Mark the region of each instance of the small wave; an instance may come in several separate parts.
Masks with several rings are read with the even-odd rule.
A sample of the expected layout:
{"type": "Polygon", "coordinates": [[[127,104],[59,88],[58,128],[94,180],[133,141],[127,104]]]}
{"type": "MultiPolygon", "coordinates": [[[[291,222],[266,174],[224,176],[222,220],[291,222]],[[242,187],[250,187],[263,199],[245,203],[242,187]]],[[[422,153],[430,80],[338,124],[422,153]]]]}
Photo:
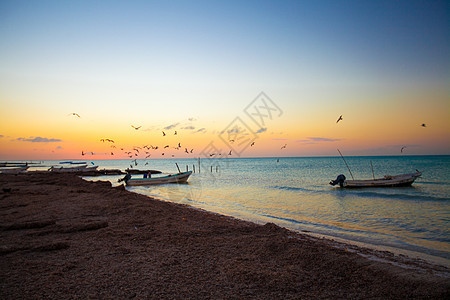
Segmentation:
{"type": "Polygon", "coordinates": [[[402,194],[396,193],[392,194],[388,194],[371,191],[349,191],[348,193],[356,196],[368,198],[376,198],[395,199],[406,200],[429,201],[450,201],[450,198],[444,197],[439,197],[427,195],[422,195],[402,194]]]}
{"type": "Polygon", "coordinates": [[[420,194],[415,195],[413,194],[409,194],[395,193],[391,194],[385,193],[381,193],[376,191],[358,190],[339,189],[325,190],[317,190],[305,188],[298,187],[282,186],[271,186],[271,188],[282,190],[311,193],[320,194],[318,193],[333,194],[338,193],[342,196],[349,195],[367,198],[373,198],[396,199],[405,200],[428,201],[450,201],[450,198],[446,197],[442,197],[420,194]]]}
{"type": "Polygon", "coordinates": [[[317,191],[309,189],[297,187],[281,186],[271,186],[271,188],[279,189],[284,190],[294,191],[311,192],[317,192],[317,191]]]}
{"type": "Polygon", "coordinates": [[[450,185],[450,182],[433,182],[421,181],[417,183],[428,185],[450,185]]]}

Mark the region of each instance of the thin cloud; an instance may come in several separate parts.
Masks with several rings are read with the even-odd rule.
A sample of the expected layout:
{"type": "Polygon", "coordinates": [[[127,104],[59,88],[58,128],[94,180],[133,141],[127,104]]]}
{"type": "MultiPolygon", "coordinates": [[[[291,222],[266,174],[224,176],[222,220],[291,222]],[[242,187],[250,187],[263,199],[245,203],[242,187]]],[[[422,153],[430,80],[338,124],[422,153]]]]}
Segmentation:
{"type": "Polygon", "coordinates": [[[175,128],[177,127],[175,126],[177,126],[181,123],[174,123],[176,124],[172,124],[163,128],[166,130],[169,130],[175,128]]]}
{"type": "Polygon", "coordinates": [[[60,139],[55,139],[51,138],[51,139],[43,137],[34,137],[29,138],[17,138],[17,141],[31,142],[36,143],[45,143],[58,142],[62,142],[62,140],[60,139]]]}
{"type": "Polygon", "coordinates": [[[186,126],[181,129],[190,130],[194,130],[195,128],[195,126],[186,126]]]}
{"type": "Polygon", "coordinates": [[[204,132],[202,133],[206,132],[206,128],[201,128],[196,131],[194,132],[197,133],[204,132]]]}
{"type": "Polygon", "coordinates": [[[258,133],[262,133],[268,130],[267,129],[267,128],[260,128],[257,132],[256,130],[257,135],[258,133]]]}
{"type": "Polygon", "coordinates": [[[308,143],[325,142],[334,142],[343,140],[341,139],[335,139],[320,137],[307,137],[307,139],[300,140],[296,140],[296,142],[304,143],[308,143]]]}

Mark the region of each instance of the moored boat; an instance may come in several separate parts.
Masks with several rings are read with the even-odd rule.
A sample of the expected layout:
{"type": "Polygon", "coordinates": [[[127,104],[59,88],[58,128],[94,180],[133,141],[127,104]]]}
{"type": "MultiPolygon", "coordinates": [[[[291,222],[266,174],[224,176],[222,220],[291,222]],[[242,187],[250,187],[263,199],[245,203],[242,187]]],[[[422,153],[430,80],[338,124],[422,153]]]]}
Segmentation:
{"type": "Polygon", "coordinates": [[[24,172],[30,167],[26,166],[21,166],[17,167],[4,167],[0,168],[0,173],[13,174],[22,173],[20,172],[24,172]]]}
{"type": "Polygon", "coordinates": [[[331,181],[329,184],[333,186],[338,185],[343,188],[354,188],[377,187],[392,187],[411,186],[416,179],[423,174],[417,170],[416,173],[404,174],[392,176],[391,175],[387,175],[382,178],[375,179],[361,180],[347,180],[343,174],[339,175],[336,180],[331,181]]]}
{"type": "Polygon", "coordinates": [[[131,178],[131,174],[130,176],[128,173],[126,177],[118,181],[125,181],[126,185],[130,186],[151,185],[169,183],[186,183],[189,177],[192,173],[192,171],[187,171],[189,172],[183,172],[175,174],[172,174],[165,176],[146,178],[131,178]]]}
{"type": "Polygon", "coordinates": [[[48,169],[48,171],[55,172],[79,172],[94,171],[99,167],[97,166],[92,166],[88,167],[87,165],[81,165],[83,166],[67,167],[60,167],[52,166],[52,167],[48,169]]]}

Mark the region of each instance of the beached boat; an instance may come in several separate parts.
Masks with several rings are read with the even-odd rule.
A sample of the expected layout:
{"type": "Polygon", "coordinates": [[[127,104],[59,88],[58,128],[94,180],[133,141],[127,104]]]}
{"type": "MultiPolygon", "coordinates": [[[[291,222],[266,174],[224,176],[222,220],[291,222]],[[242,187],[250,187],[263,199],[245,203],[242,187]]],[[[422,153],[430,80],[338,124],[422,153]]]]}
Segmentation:
{"type": "Polygon", "coordinates": [[[377,187],[393,187],[410,186],[416,179],[423,174],[418,171],[415,173],[397,175],[393,176],[387,175],[382,178],[375,179],[361,180],[347,180],[343,174],[339,175],[336,180],[331,181],[330,184],[334,186],[338,185],[343,188],[354,188],[377,187]]]}
{"type": "Polygon", "coordinates": [[[30,167],[26,166],[21,166],[17,167],[4,167],[0,168],[0,173],[13,174],[22,173],[20,172],[24,172],[30,167]]]}
{"type": "Polygon", "coordinates": [[[192,170],[187,172],[183,172],[175,174],[168,175],[166,176],[146,178],[130,178],[131,174],[130,176],[128,173],[126,177],[118,181],[125,181],[126,185],[128,186],[151,185],[169,183],[185,183],[188,179],[191,174],[192,174],[192,170]]]}
{"type": "Polygon", "coordinates": [[[88,167],[87,165],[81,165],[83,166],[67,167],[62,167],[52,166],[52,167],[48,169],[48,171],[55,172],[79,172],[94,171],[99,167],[97,166],[92,166],[88,167]]]}

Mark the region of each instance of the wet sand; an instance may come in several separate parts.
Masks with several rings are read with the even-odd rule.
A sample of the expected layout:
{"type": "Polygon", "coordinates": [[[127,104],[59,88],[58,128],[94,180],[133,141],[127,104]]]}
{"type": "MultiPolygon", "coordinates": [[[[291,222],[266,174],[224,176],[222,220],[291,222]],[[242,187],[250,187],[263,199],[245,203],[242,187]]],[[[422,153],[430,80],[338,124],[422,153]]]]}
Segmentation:
{"type": "Polygon", "coordinates": [[[272,224],[259,225],[128,192],[121,187],[112,188],[110,182],[89,182],[70,174],[25,173],[17,175],[0,174],[0,299],[74,299],[293,299],[318,298],[351,299],[385,298],[394,299],[417,298],[450,299],[450,271],[445,267],[431,265],[421,261],[341,244],[338,248],[334,242],[293,232],[272,224]],[[366,259],[365,254],[382,256],[384,262],[366,259]]]}

